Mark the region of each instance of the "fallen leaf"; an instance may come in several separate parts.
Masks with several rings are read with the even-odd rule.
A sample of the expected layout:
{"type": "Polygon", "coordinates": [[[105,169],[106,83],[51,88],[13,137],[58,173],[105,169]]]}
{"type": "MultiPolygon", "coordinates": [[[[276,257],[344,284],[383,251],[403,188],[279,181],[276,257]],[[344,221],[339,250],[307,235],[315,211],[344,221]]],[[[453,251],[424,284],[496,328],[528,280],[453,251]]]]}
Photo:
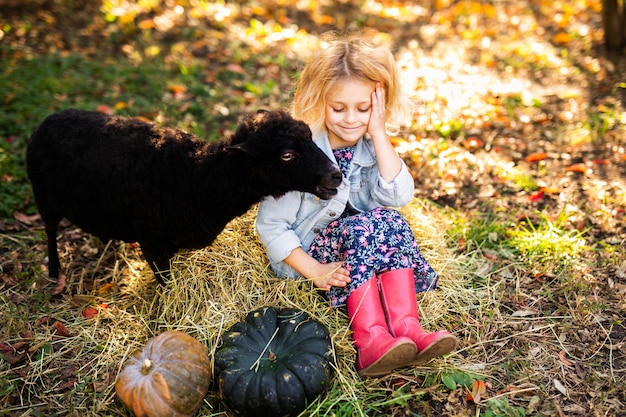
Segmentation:
{"type": "Polygon", "coordinates": [[[39,317],[36,321],[35,319],[34,325],[35,327],[39,327],[44,324],[47,325],[50,319],[50,317],[48,316],[41,316],[43,317],[39,317]]]}
{"type": "Polygon", "coordinates": [[[552,42],[558,45],[565,45],[570,43],[572,39],[570,35],[567,33],[563,32],[559,32],[552,37],[552,42]]]}
{"type": "Polygon", "coordinates": [[[135,116],[135,118],[144,122],[151,124],[155,122],[153,120],[149,118],[144,116],[138,115],[139,116],[135,116]]]}
{"type": "Polygon", "coordinates": [[[394,136],[390,136],[389,139],[391,143],[394,147],[404,144],[406,144],[408,141],[405,139],[401,137],[394,136]]]}
{"type": "Polygon", "coordinates": [[[64,337],[69,337],[71,336],[65,325],[59,321],[56,321],[53,325],[58,334],[64,337]]]}
{"type": "Polygon", "coordinates": [[[96,107],[96,111],[107,115],[111,115],[113,114],[113,110],[110,106],[106,105],[99,105],[97,106],[96,107]]]}
{"type": "Polygon", "coordinates": [[[523,383],[519,385],[507,385],[503,390],[499,391],[496,395],[501,395],[504,393],[510,393],[512,399],[519,395],[524,396],[533,396],[537,393],[538,389],[536,385],[529,383],[523,383]]]}
{"type": "Polygon", "coordinates": [[[477,404],[480,402],[481,398],[486,392],[486,387],[485,382],[479,380],[475,380],[472,387],[471,392],[466,386],[467,393],[466,400],[469,402],[474,402],[472,403],[477,404]]]}
{"type": "Polygon", "coordinates": [[[231,63],[226,66],[226,69],[231,72],[242,74],[244,73],[243,67],[240,65],[235,63],[231,63]]]}
{"type": "Polygon", "coordinates": [[[571,404],[564,406],[562,409],[564,413],[569,416],[572,415],[584,415],[586,412],[585,408],[578,404],[571,404]]]}
{"type": "Polygon", "coordinates": [[[567,359],[566,356],[566,352],[562,350],[561,350],[558,355],[559,355],[559,358],[562,363],[567,366],[574,366],[574,363],[567,359]]]}
{"type": "Polygon", "coordinates": [[[541,161],[546,159],[548,154],[541,152],[538,153],[534,153],[530,154],[525,157],[525,161],[529,163],[541,161]]]}
{"type": "Polygon", "coordinates": [[[62,293],[65,288],[66,284],[66,278],[64,273],[60,271],[57,280],[55,287],[52,289],[51,294],[52,296],[56,296],[62,293]]]}
{"type": "Polygon", "coordinates": [[[588,169],[584,163],[579,163],[571,165],[565,168],[566,172],[573,172],[586,173],[588,169]]]}
{"type": "Polygon", "coordinates": [[[476,137],[470,137],[465,140],[464,145],[464,146],[470,150],[476,150],[483,147],[483,142],[480,138],[476,137]]]}
{"type": "Polygon", "coordinates": [[[138,23],[138,27],[143,30],[147,30],[151,29],[155,27],[155,24],[153,20],[151,19],[146,19],[144,20],[143,20],[138,23]]]}
{"type": "Polygon", "coordinates": [[[93,302],[95,302],[95,297],[91,295],[87,295],[77,294],[73,296],[72,297],[72,301],[74,304],[81,305],[89,304],[93,302]]]}
{"type": "Polygon", "coordinates": [[[407,380],[402,378],[393,378],[391,382],[393,388],[395,389],[399,389],[403,386],[407,384],[407,380]]]}
{"type": "Polygon", "coordinates": [[[179,84],[175,84],[168,87],[169,91],[175,94],[181,94],[186,92],[187,91],[187,87],[185,85],[179,84]]]}
{"type": "Polygon", "coordinates": [[[514,317],[522,317],[533,316],[538,314],[540,313],[536,310],[528,309],[521,309],[523,310],[518,310],[512,313],[511,316],[514,317]]]}
{"type": "Polygon", "coordinates": [[[556,187],[542,187],[541,190],[545,194],[557,194],[561,192],[561,189],[556,187]]]}
{"type": "Polygon", "coordinates": [[[83,317],[90,319],[94,317],[98,314],[98,309],[94,307],[86,307],[82,312],[83,317]]]}
{"type": "Polygon", "coordinates": [[[553,379],[553,383],[556,389],[562,394],[566,396],[567,394],[567,390],[563,384],[557,379],[553,379]]]}
{"type": "Polygon", "coordinates": [[[541,200],[544,196],[544,191],[542,190],[540,190],[534,193],[529,196],[530,201],[536,201],[541,200]]]}
{"type": "Polygon", "coordinates": [[[100,295],[104,295],[114,293],[118,291],[118,289],[116,285],[112,283],[108,283],[98,288],[98,294],[100,295]]]}
{"type": "Polygon", "coordinates": [[[24,359],[27,353],[25,349],[19,349],[27,344],[24,342],[11,345],[0,343],[0,354],[7,363],[13,365],[24,359]]]}
{"type": "Polygon", "coordinates": [[[16,220],[27,225],[31,225],[36,221],[40,219],[42,217],[38,214],[30,216],[20,212],[15,212],[14,215],[15,220],[16,220]]]}

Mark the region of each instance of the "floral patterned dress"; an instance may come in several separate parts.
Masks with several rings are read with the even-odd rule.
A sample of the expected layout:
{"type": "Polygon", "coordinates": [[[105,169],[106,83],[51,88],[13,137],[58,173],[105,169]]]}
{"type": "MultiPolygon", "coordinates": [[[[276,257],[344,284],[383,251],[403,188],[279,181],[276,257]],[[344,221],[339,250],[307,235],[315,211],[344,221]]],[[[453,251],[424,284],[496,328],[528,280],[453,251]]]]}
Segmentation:
{"type": "MultiPolygon", "coordinates": [[[[431,291],[437,286],[438,275],[423,257],[409,225],[398,211],[384,207],[380,207],[366,212],[358,213],[348,206],[341,217],[331,223],[316,236],[308,251],[311,256],[322,263],[341,262],[350,273],[352,281],[347,287],[333,287],[327,293],[327,297],[334,307],[344,305],[350,293],[380,272],[397,269],[412,268],[414,272],[416,292],[431,291]]],[[[347,176],[352,158],[352,147],[333,150],[335,157],[344,176],[347,176]]]]}

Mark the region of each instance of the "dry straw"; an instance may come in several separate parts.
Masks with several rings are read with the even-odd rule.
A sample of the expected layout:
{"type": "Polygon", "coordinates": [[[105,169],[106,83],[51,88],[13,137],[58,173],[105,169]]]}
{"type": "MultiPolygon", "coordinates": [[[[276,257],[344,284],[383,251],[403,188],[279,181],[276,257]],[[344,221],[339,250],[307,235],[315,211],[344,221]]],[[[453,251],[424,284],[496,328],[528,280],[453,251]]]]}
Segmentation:
{"type": "MultiPolygon", "coordinates": [[[[66,324],[72,335],[68,338],[54,337],[50,334],[37,335],[43,343],[54,340],[49,356],[35,362],[25,373],[22,389],[23,407],[13,407],[11,415],[28,415],[33,406],[44,404],[51,415],[130,415],[115,397],[113,386],[116,376],[126,359],[151,337],[166,330],[181,330],[193,336],[206,345],[212,358],[219,346],[222,333],[244,317],[250,311],[263,306],[292,307],[304,310],[329,328],[336,349],[337,371],[334,388],[306,411],[305,415],[325,415],[335,406],[350,404],[354,415],[365,414],[360,404],[373,395],[384,396],[388,388],[377,379],[362,381],[354,369],[355,354],[345,309],[333,309],[310,282],[278,279],[271,271],[263,248],[256,236],[254,228],[255,208],[243,216],[231,222],[214,243],[206,249],[181,253],[172,260],[172,281],[165,287],[157,287],[148,266],[133,251],[117,250],[118,261],[112,263],[110,280],[118,283],[118,290],[107,296],[95,295],[93,300],[110,303],[93,319],[84,319],[69,295],[65,304],[61,303],[58,314],[73,318],[66,324]],[[63,390],[42,386],[44,374],[51,372],[63,373],[69,367],[80,367],[73,370],[84,383],[63,390]]],[[[415,200],[401,210],[411,225],[425,257],[440,274],[440,290],[418,295],[423,325],[428,328],[448,327],[446,317],[451,309],[450,302],[461,303],[464,262],[446,243],[449,218],[442,214],[439,208],[430,203],[415,200]]],[[[223,406],[216,392],[211,391],[198,415],[231,415],[223,406]]],[[[9,374],[0,369],[0,376],[9,374]]],[[[77,279],[75,275],[67,280],[77,279]]]]}

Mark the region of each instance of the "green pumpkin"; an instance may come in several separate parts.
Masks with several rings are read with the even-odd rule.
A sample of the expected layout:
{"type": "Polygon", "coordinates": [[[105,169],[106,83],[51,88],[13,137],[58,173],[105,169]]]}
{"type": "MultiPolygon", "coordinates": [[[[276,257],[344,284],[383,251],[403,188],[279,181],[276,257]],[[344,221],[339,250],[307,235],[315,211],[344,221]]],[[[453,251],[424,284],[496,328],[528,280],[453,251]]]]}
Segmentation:
{"type": "Polygon", "coordinates": [[[248,314],[244,321],[236,324],[223,336],[223,344],[215,356],[215,367],[219,382],[220,393],[227,404],[238,413],[247,416],[292,416],[298,414],[329,387],[334,371],[334,350],[328,329],[319,322],[311,318],[306,312],[295,309],[286,309],[278,310],[272,307],[264,307],[248,314]]]}

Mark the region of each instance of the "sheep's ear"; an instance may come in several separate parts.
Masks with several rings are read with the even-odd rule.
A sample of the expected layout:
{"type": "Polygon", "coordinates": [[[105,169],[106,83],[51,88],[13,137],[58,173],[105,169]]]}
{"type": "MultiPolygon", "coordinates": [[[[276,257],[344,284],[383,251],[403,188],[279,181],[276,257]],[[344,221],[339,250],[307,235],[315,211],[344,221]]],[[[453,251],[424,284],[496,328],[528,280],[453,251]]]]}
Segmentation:
{"type": "Polygon", "coordinates": [[[249,149],[246,143],[245,142],[237,144],[226,146],[225,149],[229,152],[238,152],[249,153],[249,149]]]}

